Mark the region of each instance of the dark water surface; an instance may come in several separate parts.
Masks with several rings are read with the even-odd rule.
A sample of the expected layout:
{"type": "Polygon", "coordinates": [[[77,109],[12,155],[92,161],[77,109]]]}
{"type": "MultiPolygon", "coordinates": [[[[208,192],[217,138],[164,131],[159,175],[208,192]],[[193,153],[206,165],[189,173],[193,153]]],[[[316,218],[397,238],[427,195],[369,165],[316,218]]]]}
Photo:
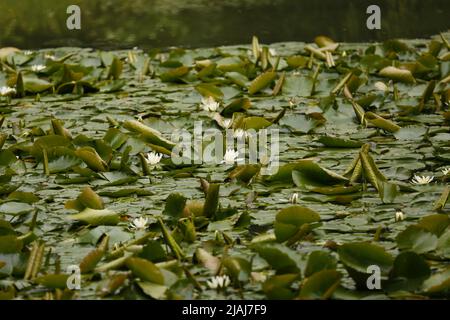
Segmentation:
{"type": "Polygon", "coordinates": [[[355,42],[384,40],[390,38],[423,38],[450,29],[450,0],[268,0],[137,0],[133,1],[113,0],[0,0],[0,46],[15,46],[26,49],[61,46],[71,46],[94,47],[105,49],[127,48],[137,46],[145,48],[174,46],[203,47],[232,44],[249,43],[252,35],[258,35],[262,42],[301,41],[311,41],[317,34],[326,34],[338,41],[350,41],[355,42]],[[373,31],[366,28],[366,8],[373,3],[379,5],[382,13],[382,29],[373,31]],[[67,13],[65,8],[74,3],[81,7],[81,30],[68,30],[66,26],[67,13]]]}

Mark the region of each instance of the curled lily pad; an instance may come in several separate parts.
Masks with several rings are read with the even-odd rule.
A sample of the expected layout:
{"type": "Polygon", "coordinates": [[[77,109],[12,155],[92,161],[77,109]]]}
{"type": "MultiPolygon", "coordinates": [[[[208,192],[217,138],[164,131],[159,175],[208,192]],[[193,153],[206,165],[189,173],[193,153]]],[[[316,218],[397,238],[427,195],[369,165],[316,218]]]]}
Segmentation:
{"type": "Polygon", "coordinates": [[[69,275],[65,274],[49,274],[38,277],[34,281],[37,283],[46,287],[51,288],[56,288],[63,289],[67,288],[67,282],[69,278],[69,275]]]}
{"type": "Polygon", "coordinates": [[[390,66],[382,69],[379,73],[380,76],[386,77],[393,80],[406,83],[415,83],[415,80],[410,70],[401,69],[394,67],[390,66]]]}
{"type": "Polygon", "coordinates": [[[86,255],[80,263],[80,269],[81,273],[87,273],[93,271],[97,265],[103,257],[108,249],[109,237],[107,234],[102,240],[98,247],[92,251],[87,255],[86,255]]]}
{"type": "Polygon", "coordinates": [[[282,242],[287,240],[293,237],[301,231],[301,227],[305,225],[320,221],[320,215],[314,211],[310,209],[300,206],[292,206],[287,208],[283,209],[277,214],[275,223],[274,225],[277,241],[282,242]]]}
{"type": "Polygon", "coordinates": [[[89,187],[85,187],[81,193],[75,200],[70,200],[66,202],[65,209],[74,209],[80,211],[84,210],[85,208],[89,208],[93,209],[100,210],[104,209],[104,205],[102,199],[89,187]]]}
{"type": "Polygon", "coordinates": [[[80,221],[94,226],[101,225],[114,225],[118,223],[120,219],[118,214],[114,212],[107,209],[100,210],[90,209],[92,208],[87,208],[80,212],[80,213],[68,216],[68,219],[80,221]]]}
{"type": "Polygon", "coordinates": [[[95,171],[106,171],[108,170],[108,166],[105,161],[101,158],[95,149],[91,147],[81,147],[75,151],[75,154],[86,163],[89,168],[95,171]]]}
{"type": "Polygon", "coordinates": [[[272,71],[268,71],[264,73],[263,73],[253,80],[248,89],[249,94],[252,95],[262,90],[267,87],[274,81],[277,76],[277,73],[272,71]]]}
{"type": "Polygon", "coordinates": [[[158,146],[160,146],[170,150],[174,147],[175,144],[164,138],[162,136],[160,132],[145,125],[135,120],[126,120],[123,125],[127,130],[138,132],[142,134],[142,135],[148,142],[158,146]]]}
{"type": "Polygon", "coordinates": [[[187,200],[182,194],[178,193],[172,193],[167,197],[165,207],[163,213],[172,217],[176,218],[180,217],[183,213],[186,204],[186,200],[187,200]]]}
{"type": "Polygon", "coordinates": [[[297,162],[293,171],[292,172],[292,179],[297,186],[306,186],[310,185],[315,186],[331,185],[340,184],[348,181],[348,179],[327,169],[323,168],[318,164],[311,160],[302,160],[297,162]]]}
{"type": "Polygon", "coordinates": [[[126,262],[127,267],[132,271],[134,275],[142,280],[162,285],[164,284],[164,275],[156,265],[149,261],[141,258],[128,258],[126,262]]]}

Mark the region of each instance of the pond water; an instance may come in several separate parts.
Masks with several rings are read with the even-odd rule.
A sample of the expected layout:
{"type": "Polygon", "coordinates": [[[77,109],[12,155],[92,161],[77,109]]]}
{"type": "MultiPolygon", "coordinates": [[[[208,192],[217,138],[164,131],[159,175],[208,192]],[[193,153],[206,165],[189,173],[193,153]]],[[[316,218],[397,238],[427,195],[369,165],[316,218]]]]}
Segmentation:
{"type": "Polygon", "coordinates": [[[0,27],[2,31],[0,46],[15,46],[28,49],[47,47],[66,46],[96,47],[103,49],[129,48],[136,46],[144,48],[175,46],[198,47],[247,43],[252,35],[258,35],[261,41],[268,43],[287,41],[311,41],[318,34],[325,34],[338,41],[356,42],[379,41],[391,38],[425,38],[448,29],[448,19],[450,11],[450,2],[446,0],[379,0],[375,1],[361,0],[357,1],[323,0],[230,0],[220,1],[198,0],[185,1],[181,0],[142,0],[130,1],[98,0],[20,0],[2,0],[0,4],[0,27]],[[382,16],[382,29],[373,31],[366,28],[366,8],[372,4],[380,5],[382,16]],[[67,13],[66,8],[72,4],[78,4],[81,9],[81,30],[69,31],[66,26],[67,13]]]}

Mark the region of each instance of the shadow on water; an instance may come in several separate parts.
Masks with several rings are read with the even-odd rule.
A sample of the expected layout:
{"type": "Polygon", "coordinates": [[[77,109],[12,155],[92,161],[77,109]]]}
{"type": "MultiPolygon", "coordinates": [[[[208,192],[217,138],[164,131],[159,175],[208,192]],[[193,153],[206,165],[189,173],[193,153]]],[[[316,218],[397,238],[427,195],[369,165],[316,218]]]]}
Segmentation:
{"type": "Polygon", "coordinates": [[[129,48],[135,46],[145,48],[175,46],[196,47],[248,43],[252,35],[258,35],[261,40],[267,43],[284,41],[311,41],[317,34],[325,34],[339,41],[378,41],[390,38],[415,38],[426,37],[449,29],[450,1],[446,0],[263,0],[138,0],[130,1],[108,0],[2,0],[0,4],[0,46],[15,46],[26,49],[61,46],[71,46],[94,47],[105,49],[129,48]],[[366,8],[372,4],[379,4],[382,14],[382,29],[373,31],[366,28],[366,8]],[[68,30],[66,26],[66,7],[74,3],[81,7],[82,30],[68,30]]]}

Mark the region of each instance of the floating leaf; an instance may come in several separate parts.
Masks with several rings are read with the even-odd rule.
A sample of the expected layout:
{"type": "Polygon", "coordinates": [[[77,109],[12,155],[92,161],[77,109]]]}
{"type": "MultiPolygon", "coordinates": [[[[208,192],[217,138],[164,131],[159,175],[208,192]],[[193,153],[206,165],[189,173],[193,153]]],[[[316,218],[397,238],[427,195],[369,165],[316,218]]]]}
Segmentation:
{"type": "Polygon", "coordinates": [[[165,207],[163,213],[164,214],[168,215],[175,218],[179,218],[183,213],[186,204],[186,200],[187,200],[182,194],[178,193],[172,193],[167,197],[165,207]]]}
{"type": "Polygon", "coordinates": [[[147,281],[161,285],[165,284],[164,283],[164,277],[162,273],[158,267],[150,261],[140,258],[128,258],[126,261],[126,266],[132,271],[134,275],[142,280],[147,281]]]}
{"type": "Polygon", "coordinates": [[[366,112],[364,118],[367,121],[373,125],[377,127],[392,133],[394,133],[400,130],[400,126],[389,120],[385,119],[374,113],[370,112],[366,112]]]}
{"type": "Polygon", "coordinates": [[[299,274],[284,274],[282,275],[276,275],[271,277],[264,282],[262,288],[268,299],[275,300],[286,300],[291,299],[295,297],[295,291],[290,288],[295,281],[299,279],[299,274]]]}
{"type": "Polygon", "coordinates": [[[251,101],[247,98],[241,98],[233,101],[226,106],[224,108],[221,112],[221,114],[225,117],[230,117],[236,112],[244,112],[250,108],[251,106],[251,101]]]}
{"type": "Polygon", "coordinates": [[[106,171],[108,170],[108,166],[105,161],[101,158],[95,149],[91,147],[81,147],[75,151],[75,154],[86,163],[89,168],[95,171],[106,171]]]}
{"type": "Polygon", "coordinates": [[[20,238],[19,240],[15,235],[3,235],[5,236],[0,236],[0,253],[17,253],[21,251],[23,246],[23,242],[20,238]]]}
{"type": "Polygon", "coordinates": [[[395,81],[397,81],[407,83],[415,83],[415,80],[411,72],[411,71],[390,66],[389,66],[380,70],[379,75],[383,77],[386,77],[395,81]]]}
{"type": "Polygon", "coordinates": [[[403,231],[396,237],[397,244],[400,249],[413,251],[419,254],[425,253],[433,250],[437,247],[438,239],[435,235],[418,226],[413,226],[408,227],[403,231]]]}
{"type": "Polygon", "coordinates": [[[323,168],[312,160],[301,160],[296,163],[295,168],[292,172],[292,179],[296,186],[307,186],[309,185],[314,186],[333,185],[343,183],[349,180],[348,179],[327,169],[323,168]]]}
{"type": "Polygon", "coordinates": [[[277,76],[277,73],[272,71],[268,71],[264,73],[263,73],[253,80],[248,88],[248,91],[250,95],[252,95],[262,90],[267,87],[274,81],[277,76]]]}
{"type": "Polygon", "coordinates": [[[227,257],[229,258],[225,258],[222,262],[223,265],[226,269],[231,278],[236,280],[237,281],[247,281],[249,278],[251,271],[251,262],[250,262],[243,258],[237,257],[227,257]]]}
{"type": "Polygon", "coordinates": [[[349,139],[345,139],[328,136],[320,136],[318,140],[318,141],[322,143],[326,146],[328,147],[339,148],[358,148],[362,146],[363,144],[362,142],[349,139]]]}
{"type": "Polygon", "coordinates": [[[208,193],[207,191],[205,202],[203,209],[203,215],[209,218],[211,217],[215,217],[219,204],[219,196],[220,184],[209,184],[208,193]]]}
{"type": "Polygon", "coordinates": [[[219,88],[212,84],[207,83],[203,83],[198,85],[194,88],[204,97],[212,97],[216,100],[220,100],[222,99],[224,95],[222,91],[219,88]]]}
{"type": "Polygon", "coordinates": [[[300,206],[290,206],[292,207],[285,208],[278,212],[274,226],[277,241],[282,242],[287,240],[291,238],[297,234],[301,229],[304,224],[308,224],[320,221],[320,215],[314,211],[310,209],[300,206]]]}
{"type": "Polygon", "coordinates": [[[67,288],[67,282],[69,278],[69,275],[65,274],[48,274],[43,276],[42,276],[35,279],[34,281],[39,284],[49,288],[54,288],[63,289],[67,288]]]}
{"type": "Polygon", "coordinates": [[[80,211],[84,210],[85,208],[89,208],[93,209],[100,210],[104,209],[104,205],[102,200],[90,187],[86,187],[75,200],[70,200],[66,202],[65,209],[74,209],[80,211]]]}
{"type": "Polygon", "coordinates": [[[337,288],[340,284],[340,282],[342,275],[338,271],[334,270],[322,270],[305,279],[305,280],[300,292],[299,299],[326,299],[330,298],[333,293],[337,288]]]}
{"type": "Polygon", "coordinates": [[[314,251],[309,254],[308,260],[305,271],[305,277],[309,277],[315,273],[324,270],[331,270],[336,269],[336,264],[337,264],[336,260],[332,255],[327,252],[323,251],[314,251]]]}
{"type": "Polygon", "coordinates": [[[116,213],[107,209],[102,210],[98,210],[87,208],[80,213],[68,216],[69,219],[73,220],[77,220],[94,226],[101,225],[114,225],[120,222],[119,215],[116,213]]]}
{"type": "Polygon", "coordinates": [[[290,249],[283,245],[279,244],[261,244],[255,246],[255,251],[273,267],[277,272],[277,274],[291,273],[300,274],[299,262],[299,258],[296,252],[290,249]]]}
{"type": "Polygon", "coordinates": [[[359,288],[366,288],[366,282],[368,277],[372,274],[368,268],[371,266],[377,266],[381,272],[381,276],[386,275],[390,272],[393,264],[393,257],[385,251],[382,247],[366,242],[355,242],[344,244],[338,248],[338,254],[341,262],[343,263],[350,275],[356,283],[359,288]]]}
{"type": "Polygon", "coordinates": [[[436,293],[448,291],[450,288],[450,268],[448,268],[443,271],[435,274],[434,274],[423,283],[423,291],[429,294],[436,294],[436,293]]]}
{"type": "Polygon", "coordinates": [[[168,140],[162,137],[160,132],[145,125],[135,120],[128,120],[123,123],[123,127],[129,130],[141,133],[145,140],[152,144],[171,150],[175,145],[175,144],[168,140]]]}
{"type": "Polygon", "coordinates": [[[88,273],[94,270],[96,266],[100,261],[103,257],[108,249],[109,237],[107,234],[102,240],[98,247],[94,250],[92,251],[86,256],[83,259],[80,263],[80,269],[81,273],[88,273]]]}

